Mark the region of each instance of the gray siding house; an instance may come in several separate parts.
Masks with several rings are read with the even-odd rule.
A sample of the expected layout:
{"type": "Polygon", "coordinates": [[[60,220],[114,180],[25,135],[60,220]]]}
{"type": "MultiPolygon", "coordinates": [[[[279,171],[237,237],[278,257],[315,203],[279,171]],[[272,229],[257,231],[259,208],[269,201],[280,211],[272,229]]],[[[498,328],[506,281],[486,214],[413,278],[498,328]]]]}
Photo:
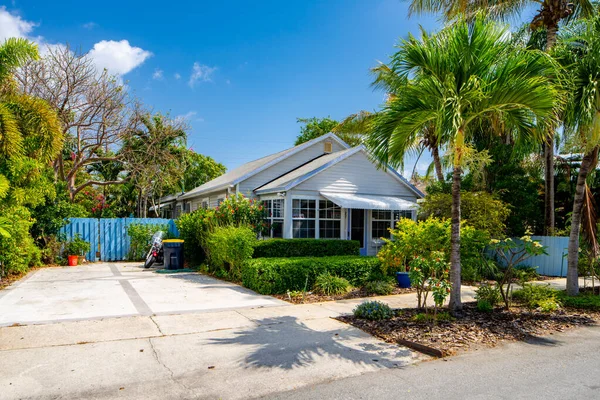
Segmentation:
{"type": "Polygon", "coordinates": [[[350,147],[335,135],[331,133],[294,147],[245,164],[178,197],[176,209],[182,212],[190,212],[200,208],[215,208],[229,195],[241,193],[248,197],[263,201],[268,211],[271,228],[270,236],[274,238],[309,238],[358,240],[361,244],[361,254],[375,255],[381,243],[380,237],[389,237],[388,228],[393,227],[399,218],[416,218],[417,200],[424,195],[392,168],[380,169],[371,161],[364,146],[350,147]]]}

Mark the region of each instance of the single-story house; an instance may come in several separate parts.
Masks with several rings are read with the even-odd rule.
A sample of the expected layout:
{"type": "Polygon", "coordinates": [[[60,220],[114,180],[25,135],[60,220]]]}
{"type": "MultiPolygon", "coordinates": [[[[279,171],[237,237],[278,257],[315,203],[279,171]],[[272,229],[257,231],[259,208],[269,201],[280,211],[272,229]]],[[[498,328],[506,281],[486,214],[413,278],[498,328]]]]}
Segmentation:
{"type": "Polygon", "coordinates": [[[392,168],[381,169],[373,162],[364,146],[351,147],[331,132],[325,135],[289,149],[247,163],[178,197],[176,209],[186,213],[201,208],[214,208],[230,195],[240,193],[248,197],[263,201],[267,209],[271,228],[269,236],[275,238],[357,239],[361,244],[361,254],[375,255],[381,243],[380,237],[389,237],[388,228],[393,227],[399,218],[416,218],[417,200],[423,197],[423,193],[392,168]]]}

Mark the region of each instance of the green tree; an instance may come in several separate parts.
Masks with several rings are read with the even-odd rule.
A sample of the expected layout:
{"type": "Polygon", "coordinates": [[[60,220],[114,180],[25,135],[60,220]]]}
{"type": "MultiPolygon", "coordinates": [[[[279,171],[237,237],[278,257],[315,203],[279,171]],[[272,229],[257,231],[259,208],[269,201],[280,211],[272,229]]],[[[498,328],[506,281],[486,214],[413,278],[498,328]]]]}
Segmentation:
{"type": "MultiPolygon", "coordinates": [[[[324,135],[333,131],[336,126],[338,126],[339,122],[330,118],[331,117],[321,118],[314,117],[312,118],[298,118],[296,122],[303,124],[300,130],[300,133],[297,137],[295,143],[296,146],[324,135]]],[[[339,137],[352,147],[360,145],[362,142],[360,136],[352,133],[337,132],[339,137]]]]}
{"type": "MultiPolygon", "coordinates": [[[[197,153],[190,149],[185,151],[185,171],[183,177],[183,191],[189,191],[225,173],[226,172],[226,168],[223,164],[216,162],[213,158],[197,153]]],[[[178,188],[176,188],[172,193],[176,193],[178,188]]]]}
{"type": "Polygon", "coordinates": [[[471,23],[459,21],[433,36],[422,31],[422,39],[417,39],[411,35],[399,45],[399,50],[393,57],[393,67],[399,75],[409,78],[396,99],[387,103],[377,119],[367,142],[373,153],[382,164],[402,159],[407,150],[429,124],[434,124],[437,138],[449,148],[453,170],[452,185],[451,251],[450,255],[452,290],[449,307],[456,312],[462,309],[461,288],[460,230],[461,222],[461,178],[464,167],[474,154],[470,142],[481,121],[492,117],[502,121],[508,133],[532,137],[541,142],[545,139],[541,123],[554,119],[558,96],[557,90],[546,77],[555,67],[550,58],[542,52],[517,48],[510,45],[510,31],[505,27],[478,17],[471,23]]]}
{"type": "MultiPolygon", "coordinates": [[[[542,30],[547,33],[544,41],[545,49],[549,52],[557,42],[557,33],[561,22],[581,17],[589,17],[595,12],[593,2],[589,0],[575,0],[571,1],[561,0],[488,0],[484,1],[424,0],[411,0],[410,13],[417,13],[428,12],[441,13],[448,21],[466,16],[471,18],[481,11],[488,13],[491,18],[505,20],[519,17],[526,8],[532,5],[540,7],[530,23],[530,30],[535,31],[542,30]]],[[[555,224],[554,185],[554,135],[555,125],[548,128],[551,133],[543,144],[545,169],[545,188],[544,195],[546,232],[553,233],[555,224]]]]}
{"type": "MultiPolygon", "coordinates": [[[[586,182],[589,174],[597,163],[600,144],[600,16],[596,15],[582,24],[581,33],[566,41],[563,50],[558,52],[572,78],[572,83],[568,91],[570,95],[565,115],[565,131],[576,139],[583,156],[578,173],[571,219],[571,226],[568,250],[567,294],[576,296],[579,292],[578,277],[579,240],[582,218],[582,211],[586,194],[586,182]]],[[[584,232],[592,231],[595,252],[598,253],[598,246],[595,238],[596,226],[596,221],[588,221],[588,225],[584,232]]]]}

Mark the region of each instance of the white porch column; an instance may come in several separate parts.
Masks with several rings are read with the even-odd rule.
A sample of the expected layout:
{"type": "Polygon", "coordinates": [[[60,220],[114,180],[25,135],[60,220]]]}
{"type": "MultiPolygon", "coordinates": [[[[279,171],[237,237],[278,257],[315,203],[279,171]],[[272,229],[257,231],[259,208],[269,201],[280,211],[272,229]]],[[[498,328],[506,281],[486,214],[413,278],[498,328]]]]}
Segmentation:
{"type": "Polygon", "coordinates": [[[293,234],[292,203],[292,198],[291,194],[287,191],[284,204],[284,220],[283,233],[283,237],[288,239],[293,238],[293,234]]]}

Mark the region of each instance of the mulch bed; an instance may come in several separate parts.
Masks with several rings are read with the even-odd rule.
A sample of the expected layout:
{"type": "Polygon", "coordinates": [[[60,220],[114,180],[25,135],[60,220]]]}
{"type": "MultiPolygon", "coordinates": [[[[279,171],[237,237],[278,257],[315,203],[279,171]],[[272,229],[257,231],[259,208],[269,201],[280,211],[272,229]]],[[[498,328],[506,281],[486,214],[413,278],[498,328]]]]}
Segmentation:
{"type": "MultiPolygon", "coordinates": [[[[331,296],[323,295],[311,292],[307,292],[302,295],[291,297],[286,294],[278,295],[273,295],[274,297],[295,304],[304,304],[331,301],[350,299],[363,298],[381,296],[376,294],[371,294],[361,288],[355,288],[350,291],[341,295],[333,295],[331,296]]],[[[413,288],[404,289],[396,287],[390,295],[394,295],[411,293],[417,291],[413,288]]]]}
{"type": "Polygon", "coordinates": [[[491,313],[478,312],[475,303],[464,303],[464,316],[453,321],[439,321],[435,327],[429,322],[414,322],[413,317],[421,311],[416,309],[403,309],[397,310],[397,316],[389,320],[373,321],[355,318],[354,316],[341,316],[336,319],[349,324],[391,343],[395,343],[407,341],[426,346],[439,351],[440,355],[446,356],[481,347],[493,347],[503,341],[521,341],[566,330],[579,326],[592,325],[600,321],[600,312],[584,312],[577,310],[563,309],[553,313],[544,313],[519,307],[512,307],[510,311],[496,309],[491,313]]]}

